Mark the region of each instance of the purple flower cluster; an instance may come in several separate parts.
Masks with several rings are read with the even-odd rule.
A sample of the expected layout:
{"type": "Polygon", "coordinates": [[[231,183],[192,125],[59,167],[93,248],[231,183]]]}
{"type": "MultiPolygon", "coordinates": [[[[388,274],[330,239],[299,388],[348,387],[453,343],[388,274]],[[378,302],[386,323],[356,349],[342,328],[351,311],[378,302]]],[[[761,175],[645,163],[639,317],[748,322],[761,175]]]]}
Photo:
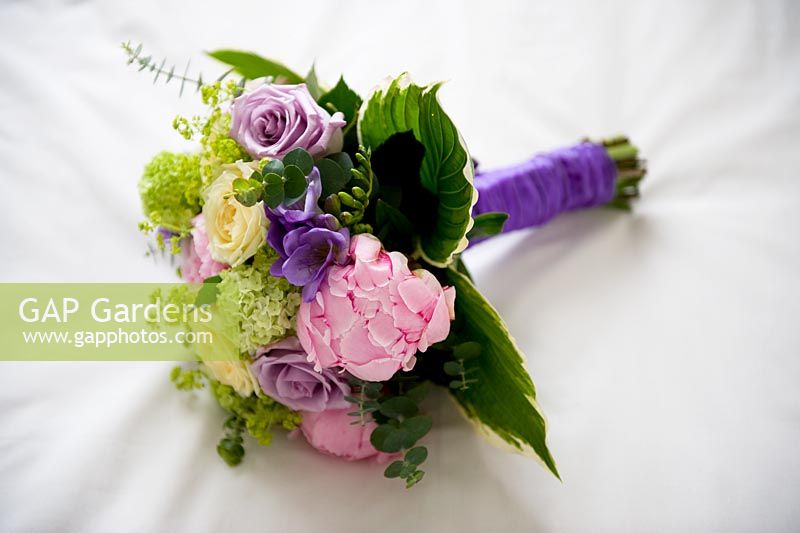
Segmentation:
{"type": "Polygon", "coordinates": [[[282,204],[275,209],[265,208],[270,224],[267,235],[267,242],[279,253],[279,259],[272,265],[270,273],[274,276],[284,277],[294,285],[303,287],[302,296],[304,301],[309,302],[313,299],[329,267],[335,264],[342,265],[347,264],[350,237],[347,228],[340,228],[335,216],[322,213],[317,204],[322,188],[318,169],[315,166],[307,177],[308,186],[304,195],[290,205],[282,204]]]}

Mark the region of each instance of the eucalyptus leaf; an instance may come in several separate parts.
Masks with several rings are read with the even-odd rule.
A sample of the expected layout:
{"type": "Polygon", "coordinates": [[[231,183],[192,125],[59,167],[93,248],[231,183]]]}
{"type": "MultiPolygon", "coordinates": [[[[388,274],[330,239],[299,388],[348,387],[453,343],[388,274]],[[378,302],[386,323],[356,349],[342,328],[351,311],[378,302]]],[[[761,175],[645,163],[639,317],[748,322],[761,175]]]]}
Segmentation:
{"type": "Polygon", "coordinates": [[[397,460],[388,465],[384,472],[384,476],[388,478],[395,478],[400,477],[402,471],[404,466],[404,461],[397,460]]]}
{"type": "Polygon", "coordinates": [[[276,208],[284,201],[284,187],[283,178],[278,174],[270,172],[264,175],[264,199],[266,204],[271,208],[276,208]]]}
{"type": "Polygon", "coordinates": [[[232,184],[233,191],[236,199],[243,205],[247,207],[251,207],[261,200],[263,193],[263,187],[260,181],[253,179],[236,178],[232,184]]]}
{"type": "MultiPolygon", "coordinates": [[[[358,124],[359,143],[374,151],[395,134],[411,131],[424,148],[424,157],[422,161],[419,178],[422,186],[438,199],[432,224],[428,227],[420,229],[419,251],[430,264],[441,267],[448,265],[456,254],[466,248],[468,242],[465,236],[472,224],[471,210],[476,198],[473,186],[474,168],[466,147],[450,118],[443,111],[436,96],[441,84],[435,84],[423,87],[413,84],[404,73],[372,94],[361,108],[358,124]]],[[[376,172],[380,181],[382,176],[376,172]]]]}
{"type": "Polygon", "coordinates": [[[450,376],[457,376],[461,374],[464,370],[462,364],[456,361],[448,361],[444,363],[443,368],[445,373],[450,376]]]}
{"type": "Polygon", "coordinates": [[[285,166],[284,173],[285,182],[284,185],[285,198],[292,199],[299,198],[306,190],[307,186],[306,175],[300,168],[292,164],[285,166]]]}
{"type": "Polygon", "coordinates": [[[420,404],[425,398],[429,392],[431,387],[429,382],[426,381],[415,385],[412,387],[407,391],[406,390],[405,396],[414,402],[420,404]]]}
{"type": "Polygon", "coordinates": [[[284,155],[283,164],[285,166],[293,165],[298,167],[302,172],[304,176],[308,175],[312,170],[314,163],[312,156],[307,151],[302,148],[296,148],[284,155]]]}
{"type": "Polygon", "coordinates": [[[280,175],[278,176],[283,176],[284,170],[284,164],[281,160],[277,159],[272,159],[266,163],[262,170],[262,174],[273,173],[280,175]]]}
{"type": "Polygon", "coordinates": [[[456,315],[462,323],[461,337],[480,344],[481,352],[470,364],[476,378],[467,389],[452,388],[450,392],[463,409],[464,413],[486,434],[496,436],[492,441],[504,443],[513,450],[538,457],[555,476],[559,477],[555,462],[546,444],[546,422],[536,401],[535,387],[524,365],[524,358],[495,309],[481,295],[466,276],[450,267],[447,271],[447,283],[456,288],[456,315]]]}
{"type": "Polygon", "coordinates": [[[304,81],[301,76],[284,65],[278,62],[264,58],[256,54],[250,52],[226,49],[217,50],[208,53],[209,56],[231,66],[240,74],[249,79],[256,79],[261,77],[270,76],[276,78],[280,77],[284,78],[286,83],[291,84],[298,84],[304,81]]]}
{"type": "Polygon", "coordinates": [[[407,432],[413,440],[404,447],[410,447],[430,430],[432,426],[432,420],[430,416],[422,415],[416,415],[401,422],[400,427],[401,430],[407,432]]]}
{"type": "Polygon", "coordinates": [[[406,479],[406,488],[410,488],[417,483],[421,481],[424,476],[425,472],[420,470],[417,470],[411,474],[406,479]]]}
{"type": "Polygon", "coordinates": [[[458,359],[469,360],[480,356],[482,349],[479,343],[472,341],[468,341],[455,346],[453,350],[454,357],[458,359]]]}
{"type": "Polygon", "coordinates": [[[388,399],[381,403],[380,411],[383,415],[391,418],[406,417],[410,417],[414,415],[418,412],[418,407],[413,401],[403,396],[397,396],[388,399]]]}
{"type": "Polygon", "coordinates": [[[406,452],[405,461],[413,464],[417,466],[423,463],[427,459],[428,453],[427,448],[423,447],[415,447],[406,452]]]}
{"type": "Polygon", "coordinates": [[[388,424],[384,424],[376,427],[373,431],[370,437],[370,441],[377,450],[387,453],[396,453],[403,449],[408,441],[409,437],[408,433],[402,429],[396,428],[388,424]]]}

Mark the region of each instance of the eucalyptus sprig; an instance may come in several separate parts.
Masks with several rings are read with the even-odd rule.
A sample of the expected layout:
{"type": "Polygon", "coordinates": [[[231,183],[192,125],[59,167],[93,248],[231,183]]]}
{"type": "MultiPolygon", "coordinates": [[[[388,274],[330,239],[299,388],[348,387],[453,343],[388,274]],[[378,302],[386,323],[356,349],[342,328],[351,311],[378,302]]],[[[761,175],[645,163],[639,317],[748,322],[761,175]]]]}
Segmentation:
{"type": "Polygon", "coordinates": [[[481,352],[481,345],[476,342],[470,341],[455,345],[452,351],[453,360],[445,362],[443,369],[446,375],[453,377],[449,384],[449,388],[464,391],[468,389],[471,384],[479,381],[473,377],[469,377],[477,372],[477,368],[468,368],[466,362],[480,356],[481,352]]]}
{"type": "MultiPolygon", "coordinates": [[[[176,72],[177,68],[177,64],[171,64],[167,68],[167,58],[162,58],[160,62],[151,55],[143,55],[143,45],[139,44],[134,48],[129,41],[121,45],[127,56],[127,61],[128,65],[136,63],[140,72],[146,70],[154,74],[153,83],[157,83],[159,79],[163,79],[165,84],[169,83],[173,80],[180,80],[180,86],[179,95],[182,95],[186,84],[195,85],[195,91],[199,91],[204,85],[202,74],[200,73],[195,77],[190,77],[189,74],[191,63],[189,59],[186,64],[183,70],[183,74],[176,72]]],[[[216,80],[220,81],[229,75],[234,69],[230,69],[216,80]]]]}
{"type": "Polygon", "coordinates": [[[267,161],[260,170],[255,172],[248,178],[238,178],[233,181],[233,195],[243,206],[250,207],[262,200],[269,208],[275,208],[284,203],[290,203],[294,201],[305,193],[308,185],[306,177],[312,171],[314,164],[312,156],[305,150],[301,148],[296,148],[284,156],[283,160],[274,159],[267,161]]]}
{"type": "Polygon", "coordinates": [[[348,416],[359,417],[351,423],[351,425],[365,425],[369,416],[380,408],[379,398],[381,397],[383,385],[378,382],[367,382],[353,377],[349,382],[352,388],[356,391],[355,395],[347,395],[344,399],[356,406],[356,411],[348,413],[348,416]]]}
{"type": "Polygon", "coordinates": [[[378,425],[371,434],[370,441],[377,450],[390,454],[404,452],[403,459],[394,461],[385,469],[384,474],[387,478],[400,478],[406,480],[406,487],[410,488],[423,478],[425,472],[417,468],[427,459],[428,451],[424,446],[416,446],[417,442],[432,428],[432,417],[419,414],[419,405],[426,395],[429,386],[426,381],[408,390],[405,394],[390,397],[380,401],[379,408],[371,414],[378,425]]]}

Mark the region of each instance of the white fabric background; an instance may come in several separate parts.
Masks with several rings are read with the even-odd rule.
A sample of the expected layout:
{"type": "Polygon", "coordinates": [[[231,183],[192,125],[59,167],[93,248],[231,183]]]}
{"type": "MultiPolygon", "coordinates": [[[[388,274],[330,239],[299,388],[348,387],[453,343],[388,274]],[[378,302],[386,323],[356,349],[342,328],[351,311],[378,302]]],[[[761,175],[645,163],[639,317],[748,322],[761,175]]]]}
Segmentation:
{"type": "Polygon", "coordinates": [[[170,363],[0,363],[0,532],[300,531],[796,531],[800,526],[800,276],[800,36],[800,5],[788,2],[417,2],[187,2],[149,1],[7,2],[0,3],[0,255],[1,281],[126,281],[173,280],[172,267],[145,258],[136,185],[142,165],[158,150],[185,147],[169,125],[174,114],[199,108],[192,94],[177,99],[177,86],[152,86],[148,76],[125,66],[119,42],[142,41],[150,52],[192,62],[210,78],[224,70],[201,57],[202,51],[221,47],[251,48],[303,71],[316,59],[319,73],[332,84],[340,72],[363,93],[384,76],[409,70],[417,81],[449,80],[440,97],[483,166],[504,165],[584,136],[627,132],[643,148],[651,169],[634,214],[598,210],[563,216],[542,230],[509,236],[470,251],[466,257],[480,287],[500,311],[526,353],[550,427],[550,444],[565,481],[560,484],[534,461],[498,451],[482,441],[444,398],[430,404],[435,421],[425,482],[410,492],[382,478],[378,465],[340,463],[279,435],[271,449],[250,448],[243,467],[229,470],[214,453],[224,415],[206,397],[177,394],[167,379],[170,363]]]}

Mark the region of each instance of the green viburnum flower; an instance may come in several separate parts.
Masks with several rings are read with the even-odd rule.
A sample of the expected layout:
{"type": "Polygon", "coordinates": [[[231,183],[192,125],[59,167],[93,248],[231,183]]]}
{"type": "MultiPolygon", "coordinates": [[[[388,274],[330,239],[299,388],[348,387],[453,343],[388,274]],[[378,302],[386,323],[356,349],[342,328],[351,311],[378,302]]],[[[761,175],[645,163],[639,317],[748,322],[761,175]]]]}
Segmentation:
{"type": "Polygon", "coordinates": [[[200,170],[200,159],[198,155],[174,153],[164,151],[155,156],[145,167],[139,186],[139,190],[145,215],[153,225],[163,227],[174,232],[184,232],[190,230],[192,218],[199,213],[202,205],[201,196],[202,182],[200,170]]]}
{"type": "Polygon", "coordinates": [[[221,273],[221,280],[217,287],[217,307],[226,322],[225,333],[238,342],[240,351],[250,353],[260,347],[281,339],[293,333],[295,325],[295,319],[301,300],[299,288],[293,286],[284,278],[277,278],[269,275],[269,268],[278,256],[271,248],[265,246],[256,253],[252,264],[243,264],[221,273]]]}

